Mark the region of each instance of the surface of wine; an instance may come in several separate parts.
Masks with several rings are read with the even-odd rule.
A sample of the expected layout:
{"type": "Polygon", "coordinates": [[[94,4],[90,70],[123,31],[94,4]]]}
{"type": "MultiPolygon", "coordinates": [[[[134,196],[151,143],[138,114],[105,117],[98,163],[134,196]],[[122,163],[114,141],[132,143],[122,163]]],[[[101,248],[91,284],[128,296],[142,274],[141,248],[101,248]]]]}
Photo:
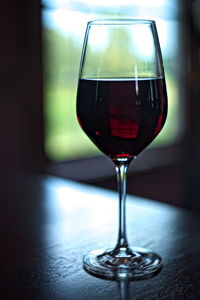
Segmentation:
{"type": "Polygon", "coordinates": [[[167,113],[167,99],[165,82],[164,78],[141,78],[137,79],[102,79],[98,80],[92,79],[80,79],[79,83],[77,99],[77,114],[80,125],[85,132],[101,151],[113,159],[120,157],[131,157],[136,156],[155,138],[162,128],[165,122],[167,113]]]}

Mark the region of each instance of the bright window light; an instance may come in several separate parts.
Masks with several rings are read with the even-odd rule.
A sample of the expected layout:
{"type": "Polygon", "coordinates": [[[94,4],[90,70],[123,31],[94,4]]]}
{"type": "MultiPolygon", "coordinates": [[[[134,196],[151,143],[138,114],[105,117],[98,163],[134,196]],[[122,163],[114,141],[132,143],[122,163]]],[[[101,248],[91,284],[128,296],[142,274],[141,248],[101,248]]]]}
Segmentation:
{"type": "MultiPolygon", "coordinates": [[[[181,136],[181,121],[179,97],[179,83],[180,63],[178,9],[178,0],[94,0],[44,0],[42,16],[43,24],[43,42],[44,64],[44,93],[45,101],[44,105],[45,117],[45,149],[48,157],[53,160],[58,161],[69,159],[75,159],[100,154],[100,152],[87,137],[82,131],[78,124],[76,117],[76,93],[80,59],[82,47],[86,26],[88,21],[97,19],[108,18],[118,19],[121,18],[135,18],[152,19],[156,21],[164,62],[168,92],[169,108],[168,118],[163,130],[152,144],[152,147],[157,146],[168,145],[176,142],[181,136]]],[[[144,40],[145,45],[139,50],[147,55],[151,54],[151,41],[144,40]]],[[[105,39],[106,35],[100,35],[93,37],[94,45],[101,43],[101,39],[105,39]]]]}

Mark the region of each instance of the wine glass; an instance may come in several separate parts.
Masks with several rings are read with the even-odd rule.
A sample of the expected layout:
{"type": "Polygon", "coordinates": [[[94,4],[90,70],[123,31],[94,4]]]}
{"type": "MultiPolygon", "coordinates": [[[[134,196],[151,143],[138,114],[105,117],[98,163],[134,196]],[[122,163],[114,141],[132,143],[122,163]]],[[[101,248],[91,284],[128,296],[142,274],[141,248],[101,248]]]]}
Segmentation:
{"type": "Polygon", "coordinates": [[[162,266],[162,261],[160,256],[148,249],[131,247],[128,242],[126,232],[125,202],[126,196],[126,175],[129,164],[147,145],[151,143],[161,130],[165,122],[167,114],[167,96],[161,52],[155,22],[150,20],[122,19],[118,20],[98,20],[88,22],[82,52],[77,97],[77,115],[80,126],[96,146],[114,162],[117,174],[119,195],[119,233],[116,246],[112,249],[97,249],[84,256],[83,260],[84,268],[91,274],[109,279],[122,278],[130,278],[134,279],[149,278],[158,272],[162,266]]]}

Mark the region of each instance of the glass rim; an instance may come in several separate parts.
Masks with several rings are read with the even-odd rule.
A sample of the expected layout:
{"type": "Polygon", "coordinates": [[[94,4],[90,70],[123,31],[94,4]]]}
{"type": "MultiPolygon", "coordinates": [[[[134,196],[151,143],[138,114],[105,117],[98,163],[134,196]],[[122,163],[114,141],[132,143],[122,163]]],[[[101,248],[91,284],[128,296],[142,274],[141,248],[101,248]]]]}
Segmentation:
{"type": "Polygon", "coordinates": [[[154,20],[146,19],[98,19],[96,20],[92,20],[87,23],[89,25],[87,26],[96,25],[136,25],[141,24],[146,25],[144,24],[151,25],[155,25],[155,21],[154,20]]]}

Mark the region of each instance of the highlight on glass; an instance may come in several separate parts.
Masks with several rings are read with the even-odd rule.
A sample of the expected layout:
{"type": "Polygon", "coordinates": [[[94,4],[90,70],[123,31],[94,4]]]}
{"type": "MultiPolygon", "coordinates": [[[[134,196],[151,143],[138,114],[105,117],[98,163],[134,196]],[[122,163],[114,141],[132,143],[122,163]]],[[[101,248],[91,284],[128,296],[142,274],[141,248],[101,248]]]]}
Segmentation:
{"type": "Polygon", "coordinates": [[[82,129],[95,145],[112,160],[116,168],[119,194],[119,230],[117,242],[113,249],[99,249],[93,250],[84,256],[83,261],[84,267],[88,272],[101,277],[111,279],[128,277],[132,279],[149,278],[161,270],[162,260],[160,256],[149,249],[139,248],[129,245],[126,233],[126,175],[129,165],[156,137],[163,127],[167,114],[167,97],[164,71],[161,52],[155,22],[151,20],[130,19],[124,20],[99,20],[88,22],[82,52],[77,97],[77,118],[82,129]],[[110,60],[112,52],[114,59],[110,60]]]}

